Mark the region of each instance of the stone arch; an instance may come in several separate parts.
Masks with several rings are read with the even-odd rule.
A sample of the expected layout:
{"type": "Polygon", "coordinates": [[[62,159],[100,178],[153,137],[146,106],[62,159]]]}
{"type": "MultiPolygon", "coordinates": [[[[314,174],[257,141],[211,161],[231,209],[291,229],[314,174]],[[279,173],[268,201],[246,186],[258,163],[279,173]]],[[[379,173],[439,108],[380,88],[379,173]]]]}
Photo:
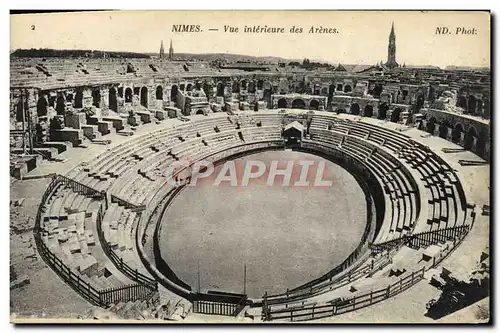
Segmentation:
{"type": "Polygon", "coordinates": [[[218,82],[217,85],[216,90],[217,88],[216,95],[218,97],[224,97],[224,84],[222,82],[218,82]]]}
{"type": "Polygon", "coordinates": [[[23,119],[26,120],[27,120],[29,110],[27,110],[26,106],[27,106],[25,102],[24,105],[24,112],[23,109],[23,100],[21,99],[20,98],[18,102],[16,105],[16,121],[19,122],[23,122],[23,119]],[[24,118],[23,118],[23,114],[24,114],[24,118]]]}
{"type": "Polygon", "coordinates": [[[475,97],[476,96],[470,95],[468,99],[467,108],[468,113],[474,114],[476,113],[477,101],[475,97]]]}
{"type": "Polygon", "coordinates": [[[352,90],[352,89],[351,85],[348,84],[344,86],[344,92],[347,93],[351,92],[352,90]]]}
{"type": "Polygon", "coordinates": [[[212,87],[206,82],[204,82],[202,86],[202,90],[203,90],[207,98],[210,99],[211,95],[211,91],[213,90],[209,89],[212,87]]]}
{"type": "Polygon", "coordinates": [[[427,123],[426,130],[428,133],[433,134],[434,134],[437,121],[436,118],[432,117],[431,117],[427,123]]]}
{"type": "Polygon", "coordinates": [[[439,137],[444,138],[442,139],[447,139],[448,133],[448,127],[449,129],[448,122],[446,121],[444,121],[440,124],[439,129],[439,137]]]}
{"type": "Polygon", "coordinates": [[[157,85],[156,92],[156,100],[163,100],[163,88],[160,84],[158,87],[157,85]]]}
{"type": "Polygon", "coordinates": [[[352,103],[349,110],[350,114],[357,115],[361,114],[360,113],[360,107],[358,103],[352,103]]]}
{"type": "MultiPolygon", "coordinates": [[[[486,144],[487,136],[486,130],[484,128],[479,131],[478,138],[475,151],[477,155],[483,156],[485,153],[486,144]]],[[[489,160],[489,156],[484,157],[488,160],[489,160]]]]}
{"type": "Polygon", "coordinates": [[[280,108],[287,108],[288,104],[287,105],[287,100],[284,98],[280,98],[277,103],[277,107],[280,108]]]}
{"type": "Polygon", "coordinates": [[[248,93],[255,93],[255,83],[252,79],[251,81],[249,81],[247,89],[248,93]]]}
{"type": "Polygon", "coordinates": [[[343,108],[337,108],[336,111],[337,114],[344,113],[346,113],[346,110],[343,108]]]}
{"type": "Polygon", "coordinates": [[[457,100],[457,106],[460,107],[461,107],[465,109],[467,108],[467,100],[465,96],[461,95],[460,95],[457,100]]]}
{"type": "Polygon", "coordinates": [[[133,92],[132,88],[128,87],[125,90],[125,102],[127,103],[131,103],[133,98],[133,92]]]}
{"type": "Polygon", "coordinates": [[[240,90],[246,90],[247,88],[247,81],[243,79],[243,80],[240,81],[240,90]]]}
{"type": "Polygon", "coordinates": [[[454,128],[453,127],[451,141],[455,143],[460,143],[461,139],[461,133],[464,132],[464,129],[461,123],[457,123],[454,128]]]}
{"type": "Polygon", "coordinates": [[[97,88],[96,88],[92,90],[92,97],[93,101],[92,105],[96,106],[98,109],[100,106],[100,101],[101,97],[100,90],[97,88]]]}
{"type": "Polygon", "coordinates": [[[384,102],[383,103],[379,105],[378,110],[378,117],[376,118],[384,120],[387,119],[387,112],[389,108],[388,104],[384,102]]]}
{"type": "Polygon", "coordinates": [[[238,81],[233,81],[232,86],[232,93],[239,93],[240,91],[240,86],[238,81]]]}
{"type": "Polygon", "coordinates": [[[145,107],[147,108],[148,106],[148,91],[147,87],[143,86],[140,91],[140,104],[145,107]]]}
{"type": "Polygon", "coordinates": [[[179,85],[179,90],[184,91],[185,91],[186,87],[187,86],[183,83],[179,85]]]}
{"type": "Polygon", "coordinates": [[[401,119],[402,108],[395,108],[391,113],[391,122],[399,123],[401,119]]]}
{"type": "Polygon", "coordinates": [[[464,148],[468,150],[472,151],[474,143],[474,138],[478,139],[478,133],[474,126],[471,125],[466,133],[464,140],[464,148]]]}
{"type": "Polygon", "coordinates": [[[117,90],[113,87],[109,89],[108,99],[109,109],[114,110],[112,111],[117,111],[117,90]]]}
{"type": "Polygon", "coordinates": [[[364,113],[363,116],[368,117],[373,117],[373,106],[371,105],[366,105],[364,109],[364,113]]]}
{"type": "Polygon", "coordinates": [[[260,78],[257,82],[257,90],[263,90],[264,85],[264,81],[261,79],[260,78]]]}
{"type": "Polygon", "coordinates": [[[79,88],[76,92],[75,96],[74,107],[78,109],[83,108],[83,91],[80,89],[79,88]]]}
{"type": "Polygon", "coordinates": [[[302,99],[294,99],[292,102],[292,108],[297,109],[304,109],[306,108],[306,104],[304,100],[302,99]]]}
{"type": "Polygon", "coordinates": [[[122,87],[118,87],[118,96],[122,98],[124,97],[124,88],[122,87]]]}
{"type": "Polygon", "coordinates": [[[64,115],[65,107],[65,99],[62,93],[58,93],[56,100],[56,105],[55,110],[56,110],[58,115],[64,115]]]}
{"type": "Polygon", "coordinates": [[[196,113],[196,115],[204,115],[204,111],[202,110],[198,110],[196,113]]]}
{"type": "Polygon", "coordinates": [[[315,99],[312,99],[309,104],[309,109],[314,110],[319,110],[319,101],[315,99]]]}
{"type": "Polygon", "coordinates": [[[72,103],[74,98],[73,93],[68,93],[66,96],[66,100],[67,102],[71,102],[72,103]]]}
{"type": "Polygon", "coordinates": [[[383,85],[381,84],[375,84],[375,86],[373,90],[372,94],[374,98],[380,98],[380,96],[383,91],[383,85]]]}
{"type": "Polygon", "coordinates": [[[191,91],[193,87],[194,86],[190,83],[188,83],[186,87],[186,91],[191,91]]]}
{"type": "Polygon", "coordinates": [[[343,85],[341,84],[337,84],[336,89],[336,91],[343,91],[343,85]]]}

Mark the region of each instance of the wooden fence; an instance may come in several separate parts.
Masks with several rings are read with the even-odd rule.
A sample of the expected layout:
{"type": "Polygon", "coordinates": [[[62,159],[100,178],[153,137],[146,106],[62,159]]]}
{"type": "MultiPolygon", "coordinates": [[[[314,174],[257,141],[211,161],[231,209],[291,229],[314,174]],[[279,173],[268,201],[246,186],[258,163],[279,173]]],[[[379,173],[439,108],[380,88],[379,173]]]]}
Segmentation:
{"type": "Polygon", "coordinates": [[[329,317],[340,314],[353,311],[379,302],[394,296],[416,284],[424,278],[425,267],[422,267],[419,271],[413,272],[401,278],[396,282],[387,286],[387,287],[365,293],[348,298],[341,298],[331,301],[330,304],[298,306],[284,309],[274,310],[268,308],[263,311],[263,321],[279,320],[304,321],[329,317]]]}
{"type": "MultiPolygon", "coordinates": [[[[265,321],[282,319],[280,320],[300,321],[318,319],[356,310],[376,303],[394,296],[416,284],[424,278],[425,271],[435,267],[455,249],[463,240],[467,234],[470,226],[465,225],[460,227],[447,228],[433,232],[425,232],[413,235],[417,243],[422,241],[422,244],[427,244],[429,235],[437,235],[435,240],[450,240],[449,237],[455,236],[450,246],[445,246],[439,255],[435,257],[429,267],[423,266],[421,270],[410,273],[384,288],[351,297],[337,299],[325,304],[317,306],[312,305],[289,307],[285,303],[285,308],[277,309],[272,309],[271,304],[265,295],[263,302],[262,319],[265,321]]],[[[398,243],[401,246],[405,243],[398,243]]]]}
{"type": "MultiPolygon", "coordinates": [[[[41,221],[44,207],[55,190],[60,186],[70,186],[75,191],[83,195],[102,200],[106,198],[106,193],[97,191],[82,184],[60,175],[55,175],[42,196],[41,201],[38,207],[33,233],[38,252],[47,265],[53,269],[60,278],[77,292],[85,299],[92,304],[105,308],[109,307],[112,303],[141,300],[153,305],[159,302],[159,297],[158,288],[156,282],[152,286],[150,278],[145,284],[141,275],[135,270],[137,284],[112,288],[101,290],[96,289],[89,283],[83,280],[80,274],[69,267],[46,246],[42,239],[42,234],[41,221]]],[[[103,206],[100,205],[97,218],[98,222],[98,229],[102,223],[103,211],[103,206]]],[[[133,270],[122,262],[122,268],[126,266],[129,270],[133,270]]]]}

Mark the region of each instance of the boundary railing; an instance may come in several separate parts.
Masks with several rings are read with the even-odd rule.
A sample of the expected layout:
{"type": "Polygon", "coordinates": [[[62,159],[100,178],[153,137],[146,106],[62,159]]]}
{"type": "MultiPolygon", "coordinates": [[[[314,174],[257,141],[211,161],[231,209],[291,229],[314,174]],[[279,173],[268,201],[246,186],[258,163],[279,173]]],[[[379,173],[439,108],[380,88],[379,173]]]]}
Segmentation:
{"type": "MultiPolygon", "coordinates": [[[[86,196],[101,200],[105,200],[107,193],[98,191],[66,177],[59,175],[55,175],[43,194],[37,212],[33,233],[38,252],[47,265],[65,282],[91,304],[106,308],[112,304],[121,301],[123,302],[141,300],[153,305],[159,302],[159,295],[157,285],[153,289],[150,283],[145,283],[139,278],[137,284],[106,289],[102,290],[98,290],[89,283],[83,280],[78,272],[74,271],[52,252],[42,239],[43,230],[41,226],[42,215],[44,208],[54,191],[61,185],[70,186],[74,191],[86,196]]],[[[97,218],[99,227],[102,221],[103,211],[103,205],[101,204],[98,211],[97,218]]]]}
{"type": "MultiPolygon", "coordinates": [[[[398,294],[403,291],[408,289],[423,279],[425,272],[435,267],[451,253],[463,240],[467,234],[469,226],[463,226],[449,229],[461,229],[454,231],[448,230],[444,232],[445,236],[447,233],[456,235],[451,245],[443,247],[443,249],[426,268],[425,264],[420,270],[412,272],[402,277],[397,281],[383,288],[352,297],[338,298],[329,302],[331,304],[319,305],[320,306],[313,305],[290,307],[282,309],[272,309],[270,304],[265,298],[263,302],[262,317],[263,321],[278,320],[303,321],[328,317],[347,312],[353,311],[382,301],[398,294]]],[[[427,234],[423,239],[427,240],[427,234]]],[[[419,239],[418,235],[415,239],[419,239]]]]}
{"type": "Polygon", "coordinates": [[[116,196],[117,195],[110,195],[111,201],[113,203],[119,203],[117,204],[126,208],[127,209],[129,209],[133,212],[141,212],[145,210],[147,206],[143,205],[136,205],[129,202],[116,196]]]}

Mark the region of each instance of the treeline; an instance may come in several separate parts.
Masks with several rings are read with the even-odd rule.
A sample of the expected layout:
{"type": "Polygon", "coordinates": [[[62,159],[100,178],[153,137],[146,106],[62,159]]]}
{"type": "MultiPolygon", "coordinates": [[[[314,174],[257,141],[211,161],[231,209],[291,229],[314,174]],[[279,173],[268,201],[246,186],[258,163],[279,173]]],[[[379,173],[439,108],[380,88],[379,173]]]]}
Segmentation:
{"type": "Polygon", "coordinates": [[[74,58],[150,58],[148,54],[129,52],[109,52],[105,51],[83,50],[65,50],[43,49],[18,49],[11,53],[11,57],[29,57],[46,58],[51,57],[74,58]]]}
{"type": "Polygon", "coordinates": [[[290,66],[298,67],[310,70],[310,69],[321,68],[330,69],[332,70],[336,67],[330,64],[317,62],[311,61],[309,59],[305,58],[302,62],[303,63],[296,61],[287,63],[289,67],[290,66]]]}

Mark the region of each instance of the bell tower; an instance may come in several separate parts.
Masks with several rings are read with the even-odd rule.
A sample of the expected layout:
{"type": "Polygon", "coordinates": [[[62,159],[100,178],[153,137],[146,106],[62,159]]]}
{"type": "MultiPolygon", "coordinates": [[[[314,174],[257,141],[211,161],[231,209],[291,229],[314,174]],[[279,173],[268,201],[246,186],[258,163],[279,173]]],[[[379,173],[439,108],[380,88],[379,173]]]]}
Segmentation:
{"type": "Polygon", "coordinates": [[[391,31],[389,37],[388,52],[388,56],[387,61],[385,65],[389,68],[392,69],[396,67],[400,67],[396,61],[396,38],[394,28],[394,23],[392,23],[391,31]]]}

